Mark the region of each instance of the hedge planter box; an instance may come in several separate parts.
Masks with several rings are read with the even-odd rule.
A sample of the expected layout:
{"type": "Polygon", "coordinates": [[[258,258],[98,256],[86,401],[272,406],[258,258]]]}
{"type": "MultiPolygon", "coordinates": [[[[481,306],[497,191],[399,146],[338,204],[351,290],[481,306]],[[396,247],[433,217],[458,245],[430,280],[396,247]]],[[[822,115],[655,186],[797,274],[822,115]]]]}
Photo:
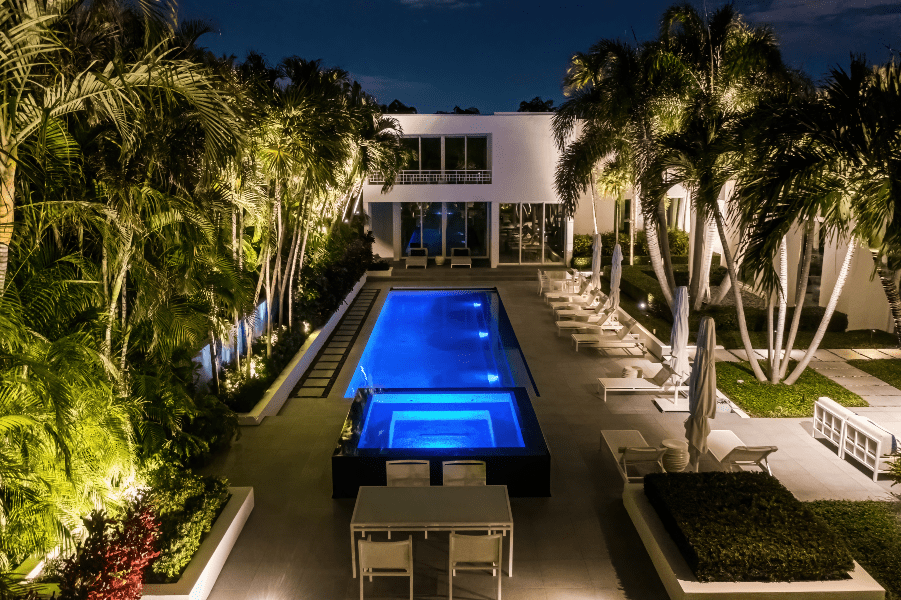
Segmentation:
{"type": "Polygon", "coordinates": [[[254,506],[253,487],[234,487],[229,489],[231,496],[209,533],[177,582],[168,584],[148,584],[144,586],[142,598],[150,600],[206,600],[215,584],[219,574],[243,528],[254,506]]]}
{"type": "Polygon", "coordinates": [[[720,582],[704,583],[698,582],[645,495],[642,484],[629,484],[624,487],[623,502],[665,588],[671,600],[772,600],[779,599],[804,600],[885,600],[885,591],[856,561],[848,579],[829,581],[777,582],[720,582]]]}
{"type": "Polygon", "coordinates": [[[378,270],[367,270],[365,275],[369,278],[386,278],[390,277],[393,271],[393,267],[389,267],[388,269],[378,270]]]}
{"type": "Polygon", "coordinates": [[[276,415],[287,400],[289,395],[313,361],[367,280],[369,272],[366,272],[349,293],[338,309],[323,327],[311,333],[303,345],[289,364],[270,386],[252,410],[247,413],[238,413],[239,425],[259,425],[266,416],[276,415]]]}

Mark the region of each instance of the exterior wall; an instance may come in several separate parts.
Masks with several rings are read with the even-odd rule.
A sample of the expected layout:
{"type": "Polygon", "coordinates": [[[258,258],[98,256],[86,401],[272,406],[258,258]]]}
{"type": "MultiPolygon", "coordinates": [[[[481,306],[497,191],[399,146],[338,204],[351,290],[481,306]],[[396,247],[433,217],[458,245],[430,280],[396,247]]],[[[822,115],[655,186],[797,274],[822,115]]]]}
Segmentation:
{"type": "MultiPolygon", "coordinates": [[[[843,288],[836,310],[848,314],[848,330],[867,329],[879,329],[892,332],[893,328],[889,306],[884,292],[878,280],[874,275],[874,265],[869,249],[858,245],[855,251],[848,277],[843,288]]],[[[847,250],[847,240],[838,241],[832,238],[826,242],[822,273],[820,306],[826,305],[833,290],[847,250]]]]}

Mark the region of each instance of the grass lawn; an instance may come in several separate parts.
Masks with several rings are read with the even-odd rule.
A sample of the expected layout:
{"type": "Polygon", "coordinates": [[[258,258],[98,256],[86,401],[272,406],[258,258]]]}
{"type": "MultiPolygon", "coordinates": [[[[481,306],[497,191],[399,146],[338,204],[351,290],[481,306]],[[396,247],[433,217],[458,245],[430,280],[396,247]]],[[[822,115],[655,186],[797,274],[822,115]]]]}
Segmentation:
{"type": "Polygon", "coordinates": [[[806,503],[814,512],[823,518],[842,539],[853,557],[887,592],[886,599],[901,600],[901,502],[861,501],[816,501],[806,503]]]}
{"type": "MultiPolygon", "coordinates": [[[[826,332],[819,348],[826,349],[852,349],[857,348],[868,349],[891,348],[897,347],[897,340],[893,334],[878,330],[874,331],[867,329],[841,332],[826,332]]],[[[725,332],[717,332],[717,342],[728,349],[743,348],[739,331],[727,331],[725,332]]],[[[813,339],[815,331],[798,331],[794,345],[794,349],[806,350],[813,339]]],[[[749,333],[754,349],[767,348],[767,337],[765,331],[750,331],[749,333]]]]}
{"type": "Polygon", "coordinates": [[[852,360],[847,363],[865,372],[878,378],[892,386],[901,389],[901,359],[883,359],[881,360],[852,360]]]}
{"type": "MultiPolygon", "coordinates": [[[[729,363],[719,361],[716,365],[717,373],[717,387],[737,405],[753,417],[789,417],[800,418],[812,416],[814,403],[821,396],[826,396],[845,406],[852,407],[863,407],[869,404],[860,397],[808,367],[795,384],[790,386],[781,383],[775,385],[756,381],[749,362],[729,363]]],[[[789,372],[796,362],[792,361],[789,372]]]]}

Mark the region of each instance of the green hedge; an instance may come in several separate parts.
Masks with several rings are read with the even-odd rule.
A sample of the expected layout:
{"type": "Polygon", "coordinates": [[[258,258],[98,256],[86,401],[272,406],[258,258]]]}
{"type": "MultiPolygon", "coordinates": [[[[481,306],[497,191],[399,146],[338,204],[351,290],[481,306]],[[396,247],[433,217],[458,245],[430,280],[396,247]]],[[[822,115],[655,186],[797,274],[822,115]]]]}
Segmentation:
{"type": "MultiPolygon", "coordinates": [[[[812,369],[808,368],[803,372],[796,383],[790,386],[783,383],[773,384],[757,381],[748,362],[732,363],[719,361],[716,365],[717,387],[748,414],[755,417],[792,417],[796,418],[811,417],[813,413],[813,405],[820,396],[826,396],[845,406],[852,407],[865,407],[869,404],[859,396],[812,369]]],[[[788,372],[790,373],[796,362],[791,360],[788,372]]]]}
{"type": "Polygon", "coordinates": [[[886,600],[901,600],[901,505],[897,502],[863,501],[817,501],[805,503],[841,537],[855,560],[881,585],[886,589],[886,600]]]}
{"type": "Polygon", "coordinates": [[[158,582],[169,582],[177,580],[200,546],[203,538],[210,530],[229,497],[227,480],[220,477],[194,475],[168,462],[153,472],[150,477],[151,483],[150,502],[159,517],[160,535],[156,545],[161,554],[150,566],[150,580],[158,582]]]}
{"type": "Polygon", "coordinates": [[[775,478],[763,473],[741,472],[706,472],[657,474],[646,475],[644,485],[645,494],[698,580],[702,582],[727,581],[794,581],[843,579],[853,567],[852,557],[835,533],[809,508],[798,500],[775,478]]]}

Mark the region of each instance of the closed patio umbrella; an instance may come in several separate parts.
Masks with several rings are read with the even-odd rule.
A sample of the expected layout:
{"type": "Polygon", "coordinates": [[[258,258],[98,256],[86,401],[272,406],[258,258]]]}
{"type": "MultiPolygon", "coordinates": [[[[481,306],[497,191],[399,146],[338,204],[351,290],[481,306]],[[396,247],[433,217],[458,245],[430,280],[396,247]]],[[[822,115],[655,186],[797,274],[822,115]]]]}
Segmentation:
{"type": "MultiPolygon", "coordinates": [[[[681,286],[676,289],[676,296],[674,301],[673,312],[674,319],[670,337],[671,357],[668,362],[669,366],[678,377],[679,382],[683,381],[690,368],[688,352],[688,318],[689,308],[687,287],[681,286]]],[[[677,385],[673,402],[677,404],[678,394],[678,387],[677,385]]]]}
{"type": "Polygon", "coordinates": [[[602,249],[601,234],[595,234],[594,239],[592,263],[592,271],[590,281],[590,286],[595,289],[600,289],[601,286],[600,281],[602,266],[602,249]]]}
{"type": "Polygon", "coordinates": [[[709,418],[715,418],[716,413],[715,322],[711,317],[703,317],[700,323],[697,344],[697,350],[689,381],[689,409],[690,415],[685,422],[686,438],[688,442],[691,463],[696,472],[700,456],[707,452],[707,438],[710,431],[709,418]]]}
{"type": "Polygon", "coordinates": [[[620,283],[622,271],[622,261],[623,257],[620,245],[617,243],[614,248],[612,260],[610,279],[610,290],[609,301],[611,313],[615,312],[619,306],[620,296],[620,283]]]}

